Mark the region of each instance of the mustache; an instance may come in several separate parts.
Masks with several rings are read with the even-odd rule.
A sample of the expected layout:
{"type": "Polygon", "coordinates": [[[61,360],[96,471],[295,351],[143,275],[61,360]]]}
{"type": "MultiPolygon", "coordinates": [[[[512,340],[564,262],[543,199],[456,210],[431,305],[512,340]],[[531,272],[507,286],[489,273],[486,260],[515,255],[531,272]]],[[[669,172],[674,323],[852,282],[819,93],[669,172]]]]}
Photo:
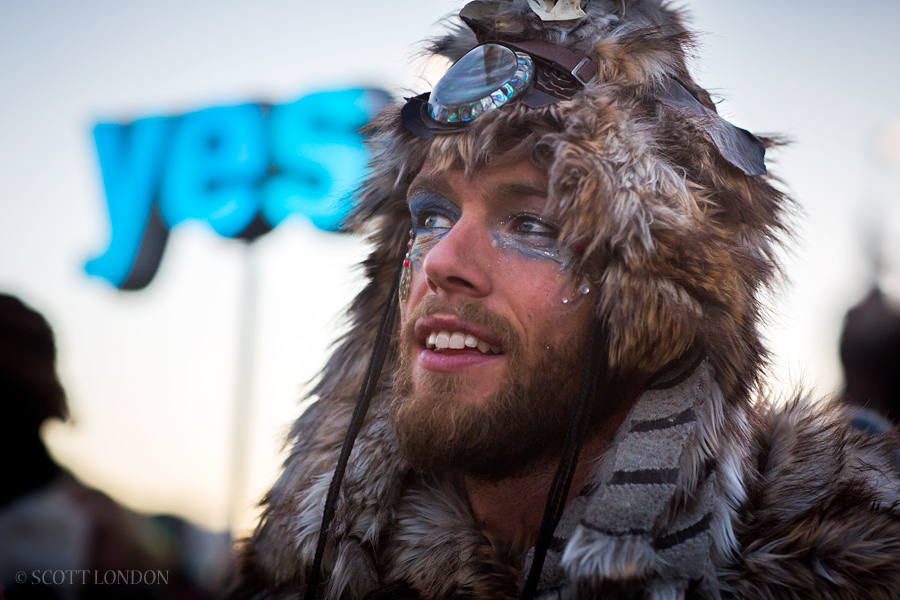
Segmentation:
{"type": "Polygon", "coordinates": [[[417,342],[414,329],[417,320],[436,314],[451,315],[485,328],[499,341],[503,350],[510,358],[514,358],[520,354],[524,346],[522,339],[511,323],[509,319],[487,308],[479,301],[467,299],[458,300],[451,303],[436,296],[427,296],[414,307],[408,315],[401,331],[401,341],[408,346],[417,342]]]}

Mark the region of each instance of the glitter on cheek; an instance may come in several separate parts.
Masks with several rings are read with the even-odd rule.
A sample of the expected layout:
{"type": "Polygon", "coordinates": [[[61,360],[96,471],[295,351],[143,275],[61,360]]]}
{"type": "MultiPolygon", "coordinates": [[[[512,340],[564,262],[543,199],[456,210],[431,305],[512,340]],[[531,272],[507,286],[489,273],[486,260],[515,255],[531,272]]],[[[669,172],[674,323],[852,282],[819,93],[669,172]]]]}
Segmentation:
{"type": "Polygon", "coordinates": [[[492,230],[492,246],[505,253],[513,254],[529,259],[551,261],[559,265],[561,273],[567,270],[571,263],[571,257],[570,253],[562,251],[554,244],[530,243],[515,236],[502,231],[492,230]]]}
{"type": "Polygon", "coordinates": [[[449,231],[445,231],[440,233],[420,232],[416,234],[412,248],[410,250],[410,258],[413,268],[417,271],[421,269],[421,263],[424,259],[426,255],[449,231]]]}
{"type": "Polygon", "coordinates": [[[554,292],[549,292],[551,298],[565,306],[564,312],[571,312],[581,305],[592,289],[583,282],[573,282],[570,269],[575,255],[552,242],[533,242],[505,232],[493,230],[491,247],[498,251],[498,261],[509,263],[516,261],[521,265],[522,258],[535,265],[542,264],[552,266],[554,270],[552,277],[554,292]]]}

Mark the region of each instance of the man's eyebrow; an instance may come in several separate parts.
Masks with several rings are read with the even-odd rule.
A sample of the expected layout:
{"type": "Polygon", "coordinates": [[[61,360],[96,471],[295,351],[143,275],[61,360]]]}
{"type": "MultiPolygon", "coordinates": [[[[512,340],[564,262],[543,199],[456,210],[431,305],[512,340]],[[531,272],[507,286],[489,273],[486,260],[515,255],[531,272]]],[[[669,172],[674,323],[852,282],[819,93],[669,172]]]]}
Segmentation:
{"type": "MultiPolygon", "coordinates": [[[[545,186],[526,182],[503,182],[490,189],[490,198],[498,202],[503,203],[520,198],[537,198],[546,199],[548,195],[548,190],[545,186]]],[[[439,174],[418,175],[407,190],[407,201],[415,194],[422,191],[432,191],[450,199],[453,195],[453,189],[443,176],[439,174]]]]}
{"type": "Polygon", "coordinates": [[[434,174],[420,175],[414,179],[407,192],[407,202],[415,193],[423,191],[434,191],[446,197],[450,197],[452,190],[450,186],[442,176],[434,174]]]}
{"type": "Polygon", "coordinates": [[[491,190],[493,198],[502,201],[518,198],[527,197],[548,198],[548,190],[546,186],[520,182],[511,182],[509,183],[500,183],[491,190]]]}

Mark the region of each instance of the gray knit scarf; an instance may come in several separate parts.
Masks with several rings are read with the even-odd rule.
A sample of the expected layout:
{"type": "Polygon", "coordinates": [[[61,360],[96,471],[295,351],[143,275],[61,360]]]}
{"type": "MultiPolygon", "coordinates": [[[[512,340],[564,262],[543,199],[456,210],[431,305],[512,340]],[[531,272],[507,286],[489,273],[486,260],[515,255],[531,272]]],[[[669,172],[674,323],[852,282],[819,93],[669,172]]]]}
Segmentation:
{"type": "MultiPolygon", "coordinates": [[[[642,589],[636,596],[654,600],[683,598],[689,589],[709,598],[719,597],[711,557],[711,527],[716,517],[716,471],[710,439],[715,439],[717,391],[711,368],[705,360],[683,380],[659,384],[641,395],[625,420],[608,452],[599,460],[591,480],[578,497],[570,501],[555,532],[539,585],[539,598],[579,598],[585,590],[600,590],[609,585],[627,585],[631,590],[642,589]]],[[[524,572],[530,568],[533,550],[528,555],[524,572]]]]}

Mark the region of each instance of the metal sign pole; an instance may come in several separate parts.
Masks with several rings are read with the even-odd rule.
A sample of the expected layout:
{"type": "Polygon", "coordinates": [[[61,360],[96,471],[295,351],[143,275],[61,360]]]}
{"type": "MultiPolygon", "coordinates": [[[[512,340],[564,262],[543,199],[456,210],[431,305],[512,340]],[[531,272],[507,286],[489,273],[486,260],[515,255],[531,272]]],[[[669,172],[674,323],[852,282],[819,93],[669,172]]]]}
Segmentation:
{"type": "Polygon", "coordinates": [[[252,240],[244,243],[242,283],[240,294],[239,318],[236,355],[235,386],[236,393],[234,402],[231,456],[231,471],[230,488],[228,496],[228,512],[229,532],[233,535],[243,508],[242,497],[247,471],[247,455],[250,434],[251,404],[256,338],[256,322],[259,281],[258,276],[257,251],[252,240]]]}

